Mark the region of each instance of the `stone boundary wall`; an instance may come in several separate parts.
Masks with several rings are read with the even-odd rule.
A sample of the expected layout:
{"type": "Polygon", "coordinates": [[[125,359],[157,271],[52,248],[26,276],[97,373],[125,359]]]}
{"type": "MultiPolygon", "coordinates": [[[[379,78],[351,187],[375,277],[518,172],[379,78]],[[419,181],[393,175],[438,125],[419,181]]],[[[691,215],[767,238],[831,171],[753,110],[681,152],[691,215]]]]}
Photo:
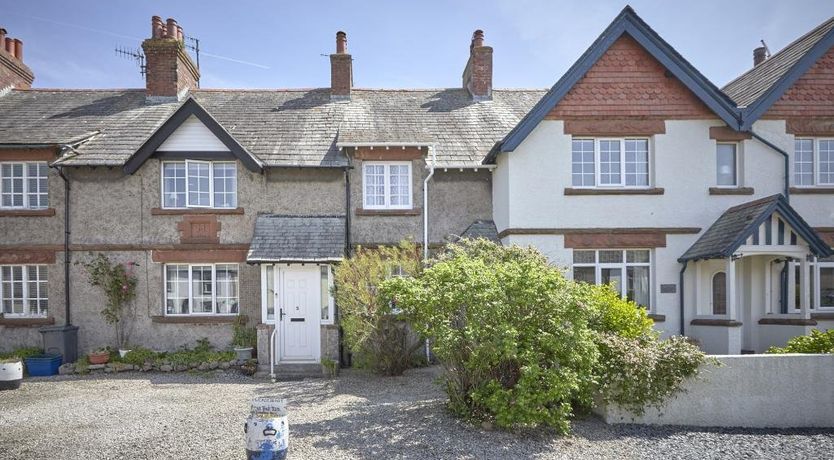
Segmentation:
{"type": "Polygon", "coordinates": [[[834,427],[834,355],[793,354],[789,355],[738,355],[715,356],[721,365],[705,365],[699,376],[684,383],[685,393],[679,393],[658,409],[650,408],[640,417],[617,407],[599,407],[594,411],[610,424],[633,423],[639,424],[761,428],[770,427],[790,428],[807,427],[834,427]]]}

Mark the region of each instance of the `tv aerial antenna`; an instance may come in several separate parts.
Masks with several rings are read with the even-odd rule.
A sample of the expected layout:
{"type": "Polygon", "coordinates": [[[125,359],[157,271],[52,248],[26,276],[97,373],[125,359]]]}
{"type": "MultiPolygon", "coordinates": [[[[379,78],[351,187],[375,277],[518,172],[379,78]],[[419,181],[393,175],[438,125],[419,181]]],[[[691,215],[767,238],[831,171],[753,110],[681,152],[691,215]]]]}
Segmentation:
{"type": "Polygon", "coordinates": [[[135,61],[135,62],[139,68],[140,74],[144,77],[146,74],[145,56],[140,49],[130,49],[123,47],[119,46],[115,48],[115,52],[117,56],[135,61]]]}

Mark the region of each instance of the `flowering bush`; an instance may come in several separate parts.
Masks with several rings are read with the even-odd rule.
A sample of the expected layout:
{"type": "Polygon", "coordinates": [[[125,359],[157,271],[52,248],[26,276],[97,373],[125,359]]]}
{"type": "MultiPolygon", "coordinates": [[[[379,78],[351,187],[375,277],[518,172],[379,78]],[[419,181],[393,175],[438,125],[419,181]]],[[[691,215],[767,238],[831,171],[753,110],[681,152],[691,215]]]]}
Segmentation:
{"type": "Polygon", "coordinates": [[[125,264],[113,263],[104,254],[99,254],[91,260],[80,264],[87,270],[91,285],[99,287],[108,299],[101,313],[107,323],[113,325],[115,329],[117,346],[121,348],[127,345],[125,306],[135,298],[136,292],[137,279],[133,270],[136,265],[133,261],[125,264]]]}

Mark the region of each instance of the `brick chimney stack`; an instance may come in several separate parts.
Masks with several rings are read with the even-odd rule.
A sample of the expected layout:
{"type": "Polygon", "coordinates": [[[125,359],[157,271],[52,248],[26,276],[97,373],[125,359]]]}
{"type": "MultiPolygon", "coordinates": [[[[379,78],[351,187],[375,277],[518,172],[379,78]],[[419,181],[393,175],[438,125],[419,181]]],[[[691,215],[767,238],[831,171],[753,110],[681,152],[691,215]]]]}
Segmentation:
{"type": "Polygon", "coordinates": [[[345,32],[339,31],[336,35],[336,53],[330,55],[331,67],[331,100],[349,100],[350,98],[353,81],[352,72],[352,59],[351,55],[347,53],[347,40],[345,32]]]}
{"type": "Polygon", "coordinates": [[[197,88],[200,76],[199,70],[185,50],[183,29],[173,18],[168,18],[165,24],[159,16],[153,16],[151,23],[151,37],[142,43],[146,61],[146,97],[149,102],[166,102],[180,99],[191,89],[197,88]]]}
{"type": "Polygon", "coordinates": [[[473,35],[470,47],[470,56],[462,76],[463,83],[463,87],[469,91],[473,100],[479,101],[492,99],[492,83],[493,61],[492,62],[493,51],[492,47],[484,46],[484,32],[481,30],[476,30],[473,35]]]}
{"type": "Polygon", "coordinates": [[[764,62],[767,58],[767,50],[766,46],[762,46],[754,49],[753,52],[754,67],[764,62]]]}
{"type": "Polygon", "coordinates": [[[34,80],[34,75],[30,68],[23,63],[23,43],[21,40],[8,37],[5,29],[0,27],[0,91],[9,87],[13,87],[19,89],[26,89],[30,88],[34,80]]]}

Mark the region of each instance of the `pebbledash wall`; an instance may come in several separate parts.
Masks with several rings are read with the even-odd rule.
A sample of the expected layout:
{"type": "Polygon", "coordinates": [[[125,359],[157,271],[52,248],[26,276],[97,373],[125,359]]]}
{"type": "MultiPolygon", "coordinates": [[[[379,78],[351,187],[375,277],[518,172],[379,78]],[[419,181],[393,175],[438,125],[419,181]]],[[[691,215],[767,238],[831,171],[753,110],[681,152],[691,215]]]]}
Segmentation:
{"type": "MultiPolygon", "coordinates": [[[[239,208],[231,213],[215,210],[210,214],[193,214],[188,211],[172,212],[160,209],[160,160],[150,159],[134,175],[124,175],[120,168],[73,167],[66,170],[71,182],[71,245],[73,262],[89,258],[91,253],[104,252],[116,262],[135,262],[138,281],[130,339],[131,343],[167,350],[194,343],[199,338],[208,337],[216,347],[227,347],[231,339],[230,318],[213,318],[164,317],[163,260],[189,262],[236,262],[240,268],[240,310],[256,323],[261,323],[260,267],[244,263],[257,214],[262,213],[297,215],[343,215],[345,211],[344,170],[323,168],[269,168],[262,174],[250,172],[237,161],[239,208]],[[217,244],[182,244],[178,226],[183,220],[195,217],[219,224],[217,244]]],[[[49,178],[49,202],[56,215],[44,217],[2,217],[0,223],[4,246],[17,250],[41,252],[49,257],[49,317],[56,325],[64,322],[63,234],[64,192],[62,181],[52,169],[49,178]]],[[[475,219],[489,219],[491,211],[491,186],[489,170],[482,169],[477,172],[467,170],[437,171],[430,187],[431,245],[436,246],[445,242],[448,235],[460,235],[475,219]]],[[[367,245],[396,243],[404,238],[422,241],[422,184],[427,172],[425,158],[413,160],[413,211],[396,215],[362,215],[361,161],[355,161],[351,171],[352,203],[352,241],[367,245]]],[[[105,323],[99,313],[104,302],[103,294],[89,285],[84,268],[74,262],[71,266],[71,289],[72,323],[80,326],[79,347],[83,351],[114,343],[113,328],[105,323]]],[[[39,325],[16,327],[0,325],[0,350],[40,344],[39,325]]],[[[323,325],[322,350],[335,355],[338,330],[323,325]]]]}
{"type": "Polygon", "coordinates": [[[834,427],[834,394],[829,385],[834,377],[834,355],[748,355],[744,356],[716,356],[720,365],[709,365],[702,367],[700,375],[684,382],[683,391],[668,400],[659,408],[648,408],[644,414],[638,416],[619,407],[602,405],[594,410],[608,423],[630,423],[662,425],[709,426],[759,428],[793,428],[804,427],[827,428],[834,427]],[[801,391],[797,391],[797,382],[801,382],[801,391]]]}

